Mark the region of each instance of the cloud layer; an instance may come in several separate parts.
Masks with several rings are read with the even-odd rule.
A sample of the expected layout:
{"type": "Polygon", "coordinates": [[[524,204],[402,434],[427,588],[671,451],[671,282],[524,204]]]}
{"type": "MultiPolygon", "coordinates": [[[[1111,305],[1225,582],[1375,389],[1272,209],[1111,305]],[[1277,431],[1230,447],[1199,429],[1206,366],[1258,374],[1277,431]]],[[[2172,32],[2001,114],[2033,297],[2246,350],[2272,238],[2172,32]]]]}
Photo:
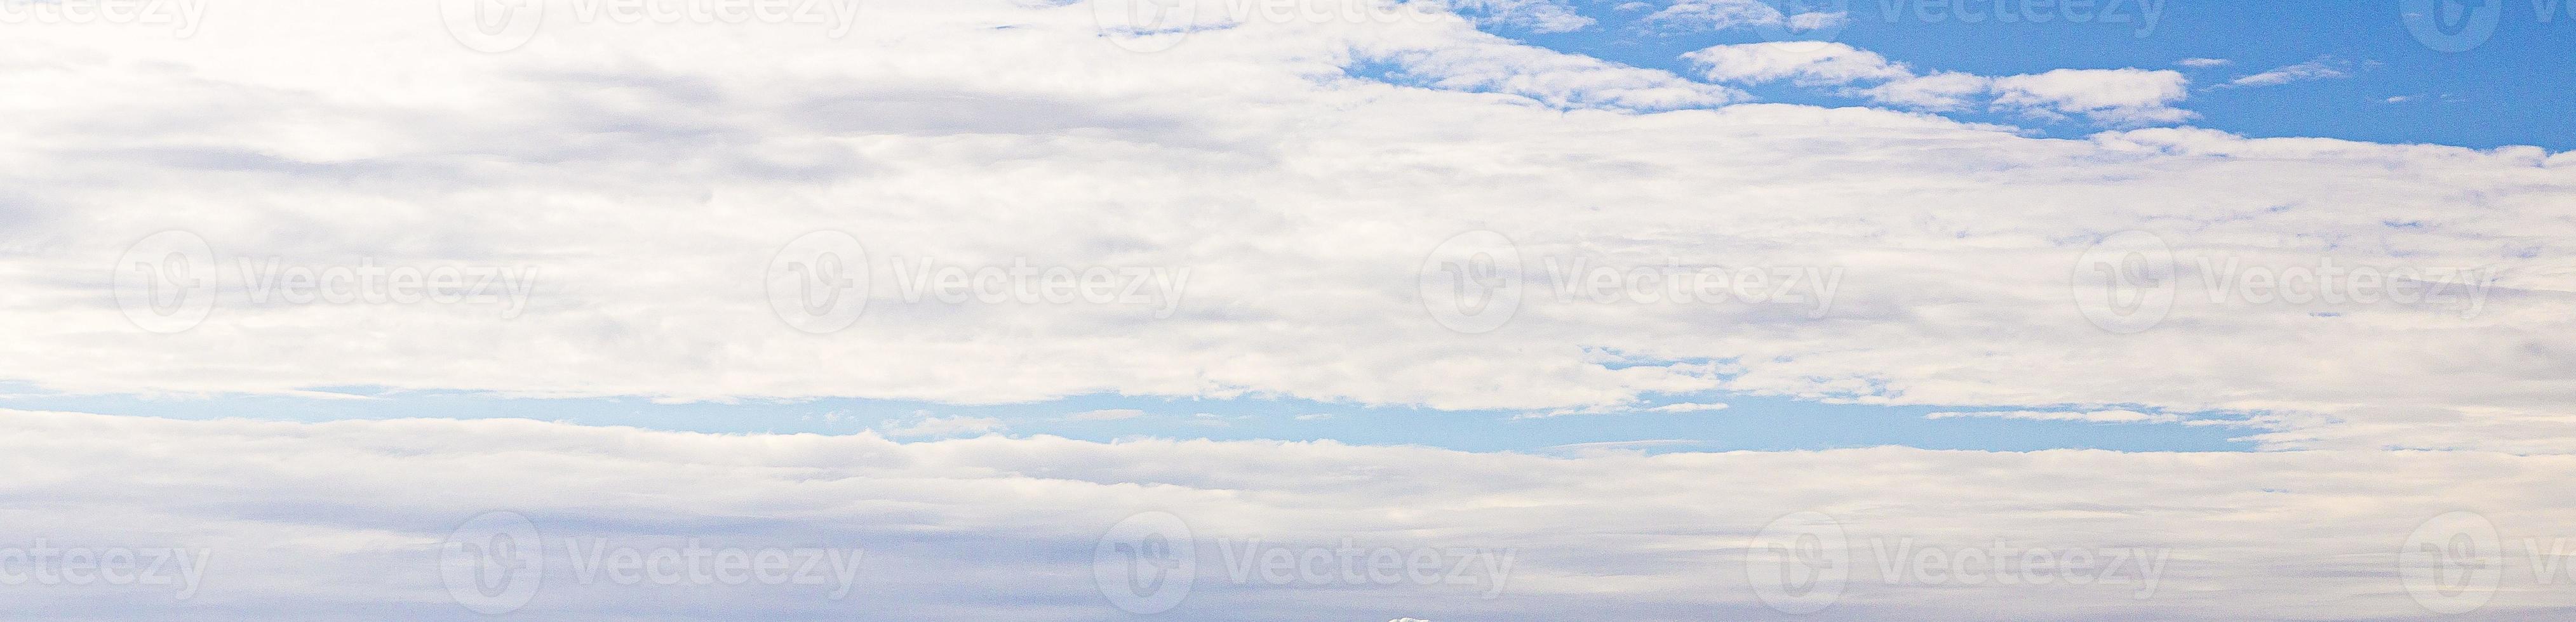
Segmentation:
{"type": "MultiPolygon", "coordinates": [[[[1749,555],[1783,516],[1810,511],[1830,518],[1853,571],[1828,613],[1838,619],[2364,618],[2421,615],[2398,570],[2401,545],[2431,516],[2476,511],[2509,539],[2565,537],[2563,484],[2576,459],[2467,452],[2331,452],[2136,454],[2098,451],[1952,452],[1899,448],[1564,458],[1306,443],[1139,440],[1114,444],[1004,437],[901,444],[873,436],[706,435],[515,421],[210,422],[0,411],[0,433],[14,450],[0,457],[8,547],[156,546],[210,552],[197,592],[182,601],[163,585],[11,585],[13,603],[62,617],[303,618],[475,619],[440,576],[442,546],[477,517],[500,511],[528,518],[546,552],[540,587],[516,614],[543,618],[1065,620],[1124,619],[1094,579],[1094,550],[1116,525],[1139,513],[1168,513],[1186,523],[1199,564],[1185,601],[1167,614],[1185,619],[1744,619],[1778,614],[1756,592],[1770,558],[1749,555]],[[822,548],[863,551],[851,589],[836,601],[833,585],[623,584],[579,569],[573,551],[692,546],[711,549],[822,548]],[[1226,556],[1249,548],[1510,552],[1507,570],[1470,569],[1462,582],[1265,580],[1226,556]],[[2034,585],[1913,573],[1909,557],[1882,563],[1899,546],[1912,553],[2146,551],[2154,566],[2072,574],[2101,583],[2034,585]]],[[[2563,589],[2536,589],[2526,557],[2498,557],[2504,588],[2478,613],[2502,618],[2562,616],[2576,601],[2563,589]]]]}

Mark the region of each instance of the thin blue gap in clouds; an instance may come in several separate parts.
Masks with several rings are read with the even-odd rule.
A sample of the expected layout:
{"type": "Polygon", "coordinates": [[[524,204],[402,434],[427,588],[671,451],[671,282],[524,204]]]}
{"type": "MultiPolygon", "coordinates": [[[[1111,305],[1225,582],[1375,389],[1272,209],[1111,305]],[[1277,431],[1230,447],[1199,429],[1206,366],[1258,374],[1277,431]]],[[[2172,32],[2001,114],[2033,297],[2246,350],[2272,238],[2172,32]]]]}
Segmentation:
{"type": "Polygon", "coordinates": [[[661,403],[642,398],[523,398],[450,391],[385,391],[361,387],[318,389],[366,397],[350,399],[263,395],[231,395],[189,398],[54,394],[22,388],[0,391],[0,408],[207,420],[227,418],[306,422],[416,418],[486,419],[511,418],[690,432],[852,434],[927,417],[996,418],[1015,436],[1043,434],[1096,442],[1142,437],[1221,440],[1333,441],[1359,445],[1415,445],[1476,452],[1563,453],[1562,445],[1678,440],[1634,447],[1648,453],[1749,450],[1786,451],[1895,445],[1944,450],[2025,451],[2072,448],[2126,451],[2251,451],[2254,444],[2230,439],[2253,432],[2241,427],[1966,418],[1926,419],[1926,414],[1959,408],[1833,404],[1778,397],[1731,395],[1698,396],[1673,402],[1723,402],[1730,408],[1699,412],[1590,414],[1515,419],[1518,411],[1449,411],[1404,407],[1368,407],[1283,398],[1189,399],[1094,395],[1028,404],[959,406],[914,401],[837,398],[812,400],[661,403]],[[1117,409],[1142,410],[1142,416],[1111,420],[1070,420],[1070,413],[1117,409]]]}
{"type": "MultiPolygon", "coordinates": [[[[2415,36],[2403,18],[2408,5],[2432,5],[2463,0],[2411,0],[2248,2],[2181,2],[2170,0],[2098,0],[2088,16],[2127,15],[2128,22],[2066,22],[2057,0],[1857,0],[1837,2],[1766,0],[1774,6],[1848,7],[1849,23],[1829,38],[1910,65],[1917,74],[1950,71],[1996,76],[2038,73],[2059,68],[2176,70],[2191,78],[2191,94],[2177,106],[2202,115],[2188,124],[2256,137],[2321,137],[2384,143],[2431,143],[2484,149],[2533,144],[2556,152],[2576,148],[2576,56],[2576,0],[2464,0],[2464,4],[2501,10],[2495,30],[2460,52],[2442,51],[2415,36]],[[2325,58],[2349,75],[2266,86],[2223,86],[2236,78],[2325,58]],[[1964,21],[1946,8],[1964,4],[1983,14],[2026,7],[2052,15],[2049,22],[1964,21]],[[2225,58],[2229,65],[2197,68],[2178,65],[2185,58],[2225,58]],[[2149,3],[2158,6],[2152,25],[2144,17],[2149,3]]],[[[1536,33],[1508,26],[1488,26],[1487,31],[1542,47],[1698,77],[1679,55],[1713,45],[1763,42],[1765,35],[1747,27],[1716,31],[1646,27],[1638,21],[1672,0],[1651,0],[1643,10],[1619,11],[1625,0],[1573,2],[1595,25],[1569,33],[1536,33]]],[[[2081,137],[2107,128],[2079,121],[2051,123],[2017,114],[1979,111],[1946,114],[1964,121],[2020,125],[2052,137],[2081,137]]],[[[1832,106],[1870,105],[1823,88],[1753,88],[1763,101],[1832,106]]]]}

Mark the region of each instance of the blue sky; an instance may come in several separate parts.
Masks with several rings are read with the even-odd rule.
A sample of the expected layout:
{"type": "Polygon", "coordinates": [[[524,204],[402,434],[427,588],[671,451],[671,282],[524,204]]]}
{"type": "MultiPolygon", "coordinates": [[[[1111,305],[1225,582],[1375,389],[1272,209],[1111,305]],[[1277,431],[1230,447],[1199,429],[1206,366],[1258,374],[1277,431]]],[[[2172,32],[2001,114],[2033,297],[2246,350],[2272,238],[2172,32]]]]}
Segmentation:
{"type": "Polygon", "coordinates": [[[936,417],[991,418],[1006,426],[996,431],[1017,435],[1042,434],[1097,441],[1150,437],[1228,440],[1327,440],[1370,445],[1421,445],[1463,450],[1563,454],[1581,452],[1583,444],[1635,443],[1606,449],[1662,453],[1676,451],[1796,450],[1903,445],[1923,448],[2009,451],[2066,448],[2136,451],[2249,451],[2253,444],[2227,440],[2247,433],[2240,427],[1924,417],[1947,408],[1867,406],[1780,398],[1726,397],[1727,409],[1703,412],[1594,414],[1529,417],[1506,411],[1443,411],[1412,407],[1372,408],[1289,399],[1177,399],[1095,396],[1026,404],[965,406],[912,401],[852,399],[663,403],[641,398],[515,398],[457,392],[392,392],[363,388],[336,388],[362,400],[285,396],[47,396],[20,394],[0,398],[0,407],[194,419],[241,418],[311,421],[406,418],[520,418],[608,426],[724,433],[754,432],[848,434],[936,417]],[[1111,421],[1068,418],[1077,413],[1122,409],[1140,411],[1140,415],[1111,421]]]}
{"type": "MultiPolygon", "coordinates": [[[[2193,91],[2186,107],[2203,115],[2192,124],[2255,137],[2326,137],[2375,142],[2440,144],[2483,148],[2535,144],[2555,151],[2576,148],[2576,52],[2576,18],[2557,0],[2477,0],[2502,11],[2492,35],[2467,51],[2441,52],[2412,36],[2396,0],[2248,2],[2192,2],[2156,0],[2162,11],[2150,28],[2138,0],[2104,3],[2084,14],[2126,16],[2127,23],[2007,22],[1991,19],[1971,24],[1935,8],[1931,19],[1922,18],[1922,7],[1947,7],[1941,2],[1854,0],[1846,4],[1807,1],[1806,7],[1849,10],[1850,21],[1830,38],[1919,68],[2002,76],[2067,68],[2179,69],[2191,78],[2193,91]],[[2235,78],[2320,59],[2345,67],[2346,77],[2246,88],[2215,88],[2235,78]],[[2192,69],[2177,64],[2191,58],[2227,59],[2228,65],[2192,69]],[[2555,9],[2545,19],[2535,12],[2536,4],[2555,9]]],[[[1656,9],[1616,10],[1624,1],[1574,3],[1596,26],[1569,33],[1535,33],[1505,26],[1494,31],[1550,48],[1689,74],[1679,55],[1708,45],[1766,42],[1764,33],[1748,28],[1683,32],[1640,25],[1638,19],[1656,9]]],[[[1766,100],[1827,105],[1858,105],[1853,99],[1816,96],[1799,88],[1757,90],[1766,100]]],[[[2051,136],[2081,136],[2097,129],[2077,122],[2036,127],[2051,136]]],[[[2003,0],[2002,7],[2054,7],[2052,0],[2003,0]]],[[[1970,114],[1959,118],[2016,123],[2016,118],[1970,114]]],[[[1968,5],[1989,12],[1997,0],[1976,0],[1968,5]]]]}

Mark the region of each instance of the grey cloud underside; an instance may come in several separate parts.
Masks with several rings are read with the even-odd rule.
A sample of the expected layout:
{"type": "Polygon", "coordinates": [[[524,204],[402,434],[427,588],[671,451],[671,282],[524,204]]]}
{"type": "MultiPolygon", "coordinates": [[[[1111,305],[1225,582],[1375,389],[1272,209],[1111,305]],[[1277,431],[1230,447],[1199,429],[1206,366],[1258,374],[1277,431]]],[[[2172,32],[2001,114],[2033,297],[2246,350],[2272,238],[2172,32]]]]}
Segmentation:
{"type": "MultiPolygon", "coordinates": [[[[163,586],[18,586],[14,603],[65,618],[178,615],[195,619],[475,619],[452,601],[437,572],[438,544],[471,516],[501,510],[528,516],[550,542],[549,580],[522,615],[558,619],[798,619],[1081,620],[1118,618],[1093,585],[1091,550],[1110,526],[1136,512],[1167,511],[1189,522],[1203,560],[1189,600],[1172,614],[1187,619],[1563,619],[1688,620],[1769,616],[1747,582],[1745,544],[1768,522],[1791,511],[1825,512],[1847,532],[1854,575],[1832,618],[2192,619],[2401,617],[2420,612],[2396,579],[2396,552],[2424,518],[2461,508],[2487,514],[2507,536],[2555,533],[2571,458],[2466,452],[2310,452],[2175,454],[2068,451],[1993,453],[1884,448],[1809,452],[1590,456],[1576,459],[1312,443],[1147,441],[1105,445],[1044,437],[898,444],[870,435],[843,437],[669,433],[520,421],[200,422],[5,410],[0,433],[14,450],[0,456],[0,529],[72,547],[87,543],[195,548],[212,552],[199,593],[174,603],[163,586]],[[591,537],[630,546],[849,547],[866,550],[857,587],[841,601],[812,586],[625,586],[577,581],[561,540],[591,537]],[[1331,587],[1235,585],[1216,547],[1256,539],[1296,546],[1509,548],[1516,560],[1493,600],[1474,585],[1331,587]],[[2027,586],[1884,584],[1873,547],[1992,547],[2170,550],[2151,598],[2135,598],[2137,584],[2027,586]]],[[[2481,613],[2501,620],[2556,617],[2576,604],[2564,589],[2505,590],[2481,613]]],[[[2530,577],[2526,559],[2507,555],[2505,577],[2530,577]]]]}

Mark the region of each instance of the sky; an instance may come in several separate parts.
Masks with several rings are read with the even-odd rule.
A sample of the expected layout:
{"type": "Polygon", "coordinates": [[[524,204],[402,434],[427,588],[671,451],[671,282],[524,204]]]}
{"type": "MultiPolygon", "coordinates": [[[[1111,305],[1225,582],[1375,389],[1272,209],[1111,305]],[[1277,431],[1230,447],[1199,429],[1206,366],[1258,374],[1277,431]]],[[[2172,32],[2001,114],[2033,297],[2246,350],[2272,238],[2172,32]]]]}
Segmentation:
{"type": "Polygon", "coordinates": [[[2576,2],[2369,2],[1574,0],[967,0],[380,2],[153,0],[65,3],[0,5],[0,28],[24,42],[0,54],[0,171],[0,432],[22,451],[1,460],[0,591],[72,618],[1269,619],[2367,619],[2551,617],[2576,606],[2563,522],[2576,358],[2576,2]],[[817,562],[792,578],[618,577],[615,556],[699,547],[817,562]],[[174,561],[169,579],[43,580],[62,548],[174,561]],[[1435,561],[1443,578],[1325,572],[1304,560],[1314,551],[1435,561]]]}

